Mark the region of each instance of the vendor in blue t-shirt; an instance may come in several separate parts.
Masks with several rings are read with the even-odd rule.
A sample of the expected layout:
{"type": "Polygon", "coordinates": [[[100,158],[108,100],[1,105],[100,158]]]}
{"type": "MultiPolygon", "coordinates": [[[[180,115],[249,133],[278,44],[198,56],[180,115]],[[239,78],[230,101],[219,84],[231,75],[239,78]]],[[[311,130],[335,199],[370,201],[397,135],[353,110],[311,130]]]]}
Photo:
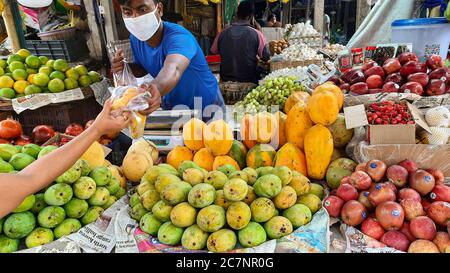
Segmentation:
{"type": "MultiPolygon", "coordinates": [[[[194,110],[194,98],[201,98],[201,105],[202,109],[209,105],[217,105],[222,107],[224,103],[216,79],[210,70],[202,51],[194,37],[190,32],[181,26],[167,22],[162,21],[163,5],[160,0],[119,0],[125,25],[131,34],[130,39],[134,62],[131,67],[135,76],[140,77],[149,74],[155,78],[153,82],[145,87],[152,95],[149,103],[150,107],[142,113],[148,115],[161,107],[166,110],[170,110],[179,105],[184,105],[194,110]]],[[[113,60],[112,67],[114,73],[120,72],[124,69],[123,52],[119,50],[113,60]]]]}

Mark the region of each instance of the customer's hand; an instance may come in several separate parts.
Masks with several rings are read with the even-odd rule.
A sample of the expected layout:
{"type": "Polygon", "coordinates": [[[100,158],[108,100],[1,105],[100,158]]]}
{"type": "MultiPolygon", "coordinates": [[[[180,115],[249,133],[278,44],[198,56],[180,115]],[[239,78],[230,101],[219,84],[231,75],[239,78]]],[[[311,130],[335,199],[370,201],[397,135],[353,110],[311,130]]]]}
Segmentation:
{"type": "Polygon", "coordinates": [[[123,71],[124,69],[124,56],[123,51],[122,49],[118,49],[113,58],[111,68],[114,74],[115,73],[119,73],[123,71]]]}
{"type": "Polygon", "coordinates": [[[159,90],[156,84],[155,83],[151,83],[149,84],[145,84],[141,85],[141,89],[145,90],[151,94],[151,98],[149,98],[148,103],[149,107],[145,110],[140,112],[143,116],[144,115],[148,116],[159,108],[161,104],[161,95],[159,90]]]}
{"type": "Polygon", "coordinates": [[[97,117],[92,126],[96,129],[100,136],[108,134],[111,134],[119,132],[127,126],[130,120],[131,114],[129,111],[125,111],[121,110],[111,111],[111,105],[112,103],[110,99],[105,102],[104,107],[101,113],[97,117]]]}

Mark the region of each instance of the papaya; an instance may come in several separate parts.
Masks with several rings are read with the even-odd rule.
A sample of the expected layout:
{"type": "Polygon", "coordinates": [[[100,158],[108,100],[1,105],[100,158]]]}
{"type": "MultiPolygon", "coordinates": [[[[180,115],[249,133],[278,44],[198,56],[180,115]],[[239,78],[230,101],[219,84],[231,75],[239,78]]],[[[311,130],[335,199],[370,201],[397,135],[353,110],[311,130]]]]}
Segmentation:
{"type": "Polygon", "coordinates": [[[338,100],[337,100],[335,95],[331,92],[327,91],[321,91],[313,95],[308,101],[307,110],[312,121],[316,124],[320,124],[326,126],[333,124],[337,120],[339,112],[338,100]]]}
{"type": "Polygon", "coordinates": [[[205,147],[203,139],[203,133],[205,125],[205,123],[198,119],[194,118],[184,124],[183,129],[183,138],[185,146],[194,151],[197,151],[205,147]]]}
{"type": "Polygon", "coordinates": [[[275,159],[275,167],[281,166],[285,166],[291,169],[299,172],[305,176],[307,176],[306,158],[304,154],[298,147],[291,143],[287,143],[280,148],[276,154],[275,159]]]}
{"type": "Polygon", "coordinates": [[[255,123],[253,120],[253,116],[249,114],[245,114],[241,121],[240,128],[240,135],[241,139],[245,146],[249,149],[253,148],[257,143],[256,138],[257,140],[257,133],[255,123]]]}
{"type": "Polygon", "coordinates": [[[274,164],[274,160],[276,152],[275,151],[272,146],[271,146],[267,144],[256,144],[247,154],[246,160],[247,166],[256,169],[260,167],[271,166],[275,165],[274,164]]]}
{"type": "Polygon", "coordinates": [[[304,138],[307,130],[313,126],[312,121],[307,110],[307,106],[304,102],[300,101],[292,108],[287,116],[285,128],[286,130],[286,141],[294,144],[301,149],[305,148],[304,147],[304,138]]]}
{"type": "Polygon", "coordinates": [[[205,146],[212,155],[217,156],[227,155],[229,152],[233,143],[233,135],[231,127],[223,120],[218,120],[213,122],[212,122],[204,128],[203,137],[205,146]]]}
{"type": "Polygon", "coordinates": [[[213,170],[217,170],[220,167],[228,164],[233,166],[237,169],[235,170],[240,170],[239,164],[232,158],[229,156],[216,156],[213,163],[213,170]]]}
{"type": "Polygon", "coordinates": [[[243,143],[236,140],[235,139],[228,155],[235,160],[238,164],[240,168],[240,169],[244,169],[246,166],[246,161],[247,149],[245,145],[243,143]]]}
{"type": "Polygon", "coordinates": [[[344,102],[344,95],[342,91],[338,86],[331,82],[327,82],[315,88],[314,92],[313,90],[313,95],[314,95],[320,92],[327,91],[332,92],[335,96],[338,102],[339,111],[340,110],[341,110],[343,106],[344,102]]]}
{"type": "Polygon", "coordinates": [[[307,171],[309,177],[315,179],[320,180],[324,179],[327,169],[330,163],[333,152],[333,139],[330,131],[324,126],[320,124],[317,124],[309,129],[306,134],[304,142],[306,159],[307,171]]]}
{"type": "Polygon", "coordinates": [[[310,97],[309,93],[305,92],[295,92],[291,94],[286,101],[284,107],[284,113],[288,114],[291,109],[300,101],[304,102],[306,105],[310,97]]]}
{"type": "Polygon", "coordinates": [[[256,123],[257,137],[257,142],[260,143],[269,143],[274,137],[278,131],[278,126],[277,121],[274,116],[270,113],[265,112],[261,112],[256,114],[253,119],[256,123]]]}
{"type": "Polygon", "coordinates": [[[209,172],[213,170],[213,163],[215,158],[214,157],[206,148],[202,148],[196,152],[193,158],[193,162],[197,164],[200,167],[204,169],[209,172]]]}
{"type": "Polygon", "coordinates": [[[337,148],[342,148],[346,146],[351,140],[353,136],[354,132],[353,128],[349,130],[346,128],[345,117],[343,114],[339,114],[335,122],[327,127],[330,131],[333,137],[334,146],[337,148]]]}
{"type": "Polygon", "coordinates": [[[278,126],[278,130],[271,142],[271,145],[276,149],[283,146],[286,142],[286,121],[287,115],[280,111],[279,111],[274,115],[278,126]]]}
{"type": "Polygon", "coordinates": [[[179,165],[184,161],[190,161],[193,159],[193,155],[189,148],[181,146],[176,146],[173,150],[168,153],[167,158],[167,163],[174,167],[174,168],[178,169],[179,165]]]}

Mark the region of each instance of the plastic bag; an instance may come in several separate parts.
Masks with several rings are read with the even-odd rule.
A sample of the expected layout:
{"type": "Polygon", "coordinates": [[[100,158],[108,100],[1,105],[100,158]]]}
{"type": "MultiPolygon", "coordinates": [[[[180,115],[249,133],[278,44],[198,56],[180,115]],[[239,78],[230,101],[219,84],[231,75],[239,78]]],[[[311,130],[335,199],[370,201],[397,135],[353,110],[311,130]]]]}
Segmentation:
{"type": "MultiPolygon", "coordinates": [[[[139,112],[148,108],[149,106],[147,101],[151,98],[151,94],[145,91],[138,86],[138,81],[131,71],[126,59],[124,59],[124,69],[119,73],[115,73],[113,75],[115,87],[111,92],[112,106],[112,110],[118,110],[118,109],[131,111],[132,115],[129,128],[132,138],[135,139],[142,137],[144,133],[146,122],[146,116],[139,113],[139,112]]],[[[114,46],[109,48],[111,54],[115,55],[118,49],[114,46]]]]}

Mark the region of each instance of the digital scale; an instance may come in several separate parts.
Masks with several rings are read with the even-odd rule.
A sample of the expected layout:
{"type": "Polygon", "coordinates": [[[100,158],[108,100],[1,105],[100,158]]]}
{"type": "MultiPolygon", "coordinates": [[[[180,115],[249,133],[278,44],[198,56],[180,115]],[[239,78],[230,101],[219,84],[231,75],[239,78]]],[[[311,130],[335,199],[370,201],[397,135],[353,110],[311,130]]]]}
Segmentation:
{"type": "Polygon", "coordinates": [[[146,140],[151,141],[155,144],[160,152],[167,153],[178,145],[182,146],[184,145],[182,133],[182,129],[183,125],[193,118],[198,118],[199,112],[198,110],[171,110],[167,111],[159,110],[148,116],[143,138],[146,140]]]}

